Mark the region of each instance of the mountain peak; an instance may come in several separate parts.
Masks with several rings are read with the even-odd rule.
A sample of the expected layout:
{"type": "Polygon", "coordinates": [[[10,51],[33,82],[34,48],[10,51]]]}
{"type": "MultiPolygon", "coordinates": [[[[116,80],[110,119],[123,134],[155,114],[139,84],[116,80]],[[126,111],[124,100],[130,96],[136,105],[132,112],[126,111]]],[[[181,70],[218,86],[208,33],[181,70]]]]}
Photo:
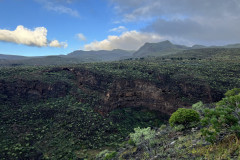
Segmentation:
{"type": "Polygon", "coordinates": [[[182,50],[187,49],[187,47],[182,45],[177,45],[173,44],[168,40],[166,40],[161,42],[155,43],[145,43],[138,51],[134,53],[134,56],[138,57],[153,56],[158,56],[175,53],[178,51],[182,50]]]}
{"type": "MultiPolygon", "coordinates": [[[[146,45],[174,45],[168,40],[164,40],[166,41],[157,42],[159,43],[153,43],[147,42],[143,45],[145,46],[146,45]]],[[[143,46],[142,45],[142,47],[143,47],[143,46]]]]}
{"type": "Polygon", "coordinates": [[[166,41],[159,42],[159,44],[173,44],[168,40],[164,40],[166,41]]]}

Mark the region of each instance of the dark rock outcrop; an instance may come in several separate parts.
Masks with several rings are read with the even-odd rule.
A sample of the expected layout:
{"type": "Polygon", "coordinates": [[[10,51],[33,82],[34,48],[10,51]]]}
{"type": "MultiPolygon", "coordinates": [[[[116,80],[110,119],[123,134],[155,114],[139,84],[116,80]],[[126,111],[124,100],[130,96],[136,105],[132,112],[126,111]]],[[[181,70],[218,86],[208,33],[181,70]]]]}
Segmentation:
{"type": "Polygon", "coordinates": [[[201,100],[207,103],[219,100],[221,98],[222,94],[212,89],[211,89],[209,85],[202,82],[198,84],[188,83],[184,81],[176,82],[165,75],[162,75],[158,77],[159,83],[150,82],[142,80],[115,79],[111,77],[106,77],[100,74],[98,74],[88,71],[80,70],[74,70],[78,80],[78,86],[83,90],[87,88],[91,90],[98,91],[99,97],[101,97],[101,101],[99,105],[102,108],[97,108],[101,114],[107,113],[117,108],[126,107],[146,107],[151,110],[156,110],[166,114],[170,114],[180,107],[185,107],[190,106],[193,102],[197,102],[201,100]],[[214,97],[213,95],[220,95],[214,97]]]}
{"type": "MultiPolygon", "coordinates": [[[[45,72],[57,72],[62,71],[71,72],[71,74],[75,75],[74,83],[74,87],[65,81],[56,81],[52,83],[43,82],[39,80],[35,80],[31,81],[29,80],[17,79],[10,82],[2,80],[0,82],[0,95],[1,101],[6,101],[17,102],[20,100],[35,100],[67,96],[67,94],[75,94],[73,90],[78,88],[86,94],[86,95],[97,94],[98,98],[98,104],[95,105],[95,110],[102,114],[105,114],[117,108],[128,107],[145,107],[151,110],[156,110],[166,114],[170,114],[180,107],[186,107],[195,102],[202,101],[206,103],[214,102],[222,98],[222,94],[214,90],[207,84],[203,82],[195,83],[191,83],[191,81],[182,79],[178,81],[172,79],[167,75],[159,75],[157,81],[152,82],[141,79],[131,79],[115,78],[110,75],[106,75],[81,68],[56,68],[45,72]]],[[[85,97],[78,96],[80,101],[85,101],[85,97]]]]}

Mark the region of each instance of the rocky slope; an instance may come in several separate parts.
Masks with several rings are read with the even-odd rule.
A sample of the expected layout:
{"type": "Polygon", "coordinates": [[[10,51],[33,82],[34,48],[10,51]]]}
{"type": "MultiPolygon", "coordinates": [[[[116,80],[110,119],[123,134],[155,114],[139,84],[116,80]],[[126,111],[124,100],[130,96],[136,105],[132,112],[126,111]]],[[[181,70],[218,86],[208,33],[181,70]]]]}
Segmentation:
{"type": "Polygon", "coordinates": [[[210,88],[210,86],[206,84],[194,85],[183,81],[180,83],[176,83],[165,75],[159,76],[158,79],[159,83],[157,84],[148,81],[138,80],[114,79],[109,78],[102,75],[87,71],[80,71],[77,69],[73,70],[77,76],[79,87],[83,89],[85,87],[93,89],[98,92],[100,98],[101,96],[101,104],[103,107],[99,110],[102,112],[109,112],[117,108],[126,107],[137,107],[142,106],[146,107],[151,110],[156,110],[162,112],[166,114],[170,114],[174,111],[179,107],[187,106],[191,104],[182,99],[182,97],[188,98],[193,101],[198,99],[202,99],[205,102],[209,103],[218,100],[218,97],[213,95],[216,95],[216,91],[210,88]]]}
{"type": "MultiPolygon", "coordinates": [[[[21,99],[25,100],[30,99],[34,100],[51,98],[56,97],[63,97],[69,94],[77,94],[75,92],[77,88],[86,93],[91,95],[94,91],[99,99],[96,108],[97,111],[103,114],[108,113],[116,108],[129,107],[146,107],[151,110],[159,111],[166,114],[170,114],[180,107],[186,107],[191,104],[192,101],[196,101],[200,99],[207,103],[216,101],[220,98],[213,95],[218,95],[216,90],[212,89],[208,84],[201,83],[197,84],[192,84],[183,80],[177,82],[166,75],[158,75],[158,83],[156,83],[139,79],[130,79],[118,78],[116,79],[100,73],[95,73],[89,70],[81,68],[75,68],[67,67],[63,68],[59,67],[48,70],[42,71],[42,76],[48,76],[56,74],[63,73],[67,75],[71,75],[72,80],[66,81],[62,79],[54,79],[54,81],[50,83],[46,81],[42,81],[34,79],[29,80],[18,78],[13,81],[0,80],[0,95],[2,95],[2,100],[14,101],[17,102],[21,99]]],[[[85,97],[78,96],[79,100],[86,101],[85,97]]]]}

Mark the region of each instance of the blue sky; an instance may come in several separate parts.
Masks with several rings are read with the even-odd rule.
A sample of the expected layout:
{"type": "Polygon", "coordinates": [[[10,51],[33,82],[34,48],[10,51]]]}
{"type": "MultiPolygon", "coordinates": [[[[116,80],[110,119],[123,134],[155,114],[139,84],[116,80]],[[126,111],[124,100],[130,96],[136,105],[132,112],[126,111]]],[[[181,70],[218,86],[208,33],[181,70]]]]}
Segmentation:
{"type": "Polygon", "coordinates": [[[66,48],[38,47],[12,43],[0,42],[0,53],[5,54],[39,55],[52,54],[65,54],[78,49],[83,48],[84,44],[91,41],[104,39],[108,33],[109,28],[116,26],[113,24],[114,18],[114,14],[113,10],[106,1],[100,0],[88,0],[78,1],[73,3],[55,2],[53,0],[53,5],[57,5],[64,6],[73,10],[77,11],[78,15],[73,15],[70,13],[66,13],[59,11],[50,10],[44,6],[44,2],[31,0],[2,0],[0,3],[0,29],[15,30],[18,25],[22,25],[27,28],[31,30],[37,27],[45,27],[47,30],[47,39],[52,40],[57,39],[55,40],[66,42],[69,46],[66,48]],[[76,35],[80,33],[87,37],[87,41],[82,41],[78,39],[76,35]]]}
{"type": "Polygon", "coordinates": [[[7,54],[31,56],[39,56],[50,55],[67,54],[75,50],[110,50],[118,48],[121,49],[136,50],[142,45],[147,42],[159,42],[167,39],[175,43],[189,45],[197,44],[212,45],[217,45],[240,42],[240,2],[233,0],[199,0],[201,1],[186,0],[179,2],[179,0],[0,0],[0,54],[7,54]]]}

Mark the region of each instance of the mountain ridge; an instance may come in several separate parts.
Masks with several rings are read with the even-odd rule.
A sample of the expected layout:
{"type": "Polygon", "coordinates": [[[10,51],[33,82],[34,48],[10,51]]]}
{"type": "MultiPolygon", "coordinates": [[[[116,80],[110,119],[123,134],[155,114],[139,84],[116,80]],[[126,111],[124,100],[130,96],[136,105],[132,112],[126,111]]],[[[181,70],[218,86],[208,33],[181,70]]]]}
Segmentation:
{"type": "Polygon", "coordinates": [[[74,51],[66,55],[54,55],[44,56],[28,57],[24,56],[12,55],[0,54],[0,66],[8,66],[31,65],[54,65],[69,64],[73,64],[93,62],[104,62],[117,61],[126,59],[130,59],[146,57],[157,57],[174,55],[179,54],[184,54],[186,50],[205,49],[211,49],[216,48],[223,49],[240,48],[240,44],[238,43],[221,46],[214,46],[194,45],[190,47],[183,45],[174,44],[168,40],[156,43],[146,43],[136,51],[131,51],[119,49],[107,50],[96,50],[98,51],[93,50],[89,51],[79,50],[74,51]]]}
{"type": "Polygon", "coordinates": [[[137,51],[132,55],[135,57],[155,56],[159,56],[166,55],[178,52],[178,51],[188,49],[188,47],[183,45],[177,45],[172,43],[168,40],[167,40],[165,41],[164,41],[156,43],[146,43],[141,47],[140,47],[138,51],[137,51]]]}

